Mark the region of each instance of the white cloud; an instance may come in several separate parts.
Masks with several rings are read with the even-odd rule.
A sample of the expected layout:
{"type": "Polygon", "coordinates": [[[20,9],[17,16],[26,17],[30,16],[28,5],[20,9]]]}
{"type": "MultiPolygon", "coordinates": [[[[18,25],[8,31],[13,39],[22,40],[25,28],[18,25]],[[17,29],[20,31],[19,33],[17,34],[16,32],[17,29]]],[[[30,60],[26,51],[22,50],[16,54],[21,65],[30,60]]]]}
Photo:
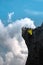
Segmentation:
{"type": "Polygon", "coordinates": [[[3,59],[0,55],[0,65],[3,65],[4,64],[3,59]]]}
{"type": "Polygon", "coordinates": [[[28,13],[26,14],[37,15],[43,15],[43,11],[37,11],[25,9],[24,12],[28,13]]]}
{"type": "Polygon", "coordinates": [[[12,17],[14,14],[14,12],[10,12],[9,14],[8,12],[8,22],[11,22],[12,17]]]}
{"type": "Polygon", "coordinates": [[[21,29],[23,26],[30,27],[31,28],[35,28],[34,21],[28,18],[23,18],[25,19],[17,20],[14,22],[7,25],[9,26],[5,27],[2,23],[0,19],[0,59],[1,63],[0,61],[1,64],[0,65],[25,65],[25,63],[27,58],[27,54],[28,52],[27,47],[24,40],[23,39],[21,35],[22,34],[21,29]]]}
{"type": "Polygon", "coordinates": [[[8,16],[10,20],[13,14],[14,16],[14,12],[10,12],[12,13],[8,13],[8,16]]]}

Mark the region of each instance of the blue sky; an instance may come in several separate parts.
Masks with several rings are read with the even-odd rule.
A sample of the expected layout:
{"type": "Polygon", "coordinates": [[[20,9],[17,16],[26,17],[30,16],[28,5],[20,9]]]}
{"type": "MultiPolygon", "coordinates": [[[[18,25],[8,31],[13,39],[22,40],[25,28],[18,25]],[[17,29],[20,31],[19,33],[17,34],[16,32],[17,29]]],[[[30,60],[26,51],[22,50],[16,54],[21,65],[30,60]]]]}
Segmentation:
{"type": "MultiPolygon", "coordinates": [[[[12,12],[13,10],[14,13],[14,17],[13,15],[12,19],[15,20],[23,18],[28,17],[35,21],[35,25],[37,25],[37,26],[41,24],[43,21],[43,0],[0,0],[0,19],[8,21],[7,20],[8,16],[8,12],[12,12]]],[[[5,25],[5,22],[4,23],[5,25]]]]}

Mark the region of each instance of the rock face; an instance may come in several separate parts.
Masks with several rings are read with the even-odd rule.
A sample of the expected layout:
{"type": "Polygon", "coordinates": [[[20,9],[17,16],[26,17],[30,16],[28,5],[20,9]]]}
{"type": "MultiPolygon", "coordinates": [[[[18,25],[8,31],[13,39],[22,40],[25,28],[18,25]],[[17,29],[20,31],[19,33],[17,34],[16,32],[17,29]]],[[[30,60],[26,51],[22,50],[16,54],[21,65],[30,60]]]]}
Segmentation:
{"type": "Polygon", "coordinates": [[[26,63],[26,65],[40,65],[38,64],[43,65],[43,25],[41,25],[41,26],[34,29],[26,28],[27,27],[24,28],[23,26],[22,31],[22,36],[24,39],[28,49],[28,57],[26,63]]]}

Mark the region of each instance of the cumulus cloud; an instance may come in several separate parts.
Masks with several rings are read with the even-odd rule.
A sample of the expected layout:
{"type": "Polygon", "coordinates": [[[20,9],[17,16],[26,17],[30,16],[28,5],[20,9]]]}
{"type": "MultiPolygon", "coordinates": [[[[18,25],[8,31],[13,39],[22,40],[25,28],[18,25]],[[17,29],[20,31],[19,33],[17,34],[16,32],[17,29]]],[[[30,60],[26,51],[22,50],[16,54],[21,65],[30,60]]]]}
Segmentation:
{"type": "Polygon", "coordinates": [[[8,24],[9,25],[5,27],[1,20],[0,21],[0,65],[25,65],[28,54],[28,50],[24,40],[22,37],[22,30],[21,32],[22,27],[25,27],[23,26],[31,28],[35,28],[34,21],[29,18],[23,18],[25,19],[16,20],[15,22],[8,24]]]}
{"type": "Polygon", "coordinates": [[[3,59],[0,55],[0,65],[3,65],[4,64],[3,59]]]}

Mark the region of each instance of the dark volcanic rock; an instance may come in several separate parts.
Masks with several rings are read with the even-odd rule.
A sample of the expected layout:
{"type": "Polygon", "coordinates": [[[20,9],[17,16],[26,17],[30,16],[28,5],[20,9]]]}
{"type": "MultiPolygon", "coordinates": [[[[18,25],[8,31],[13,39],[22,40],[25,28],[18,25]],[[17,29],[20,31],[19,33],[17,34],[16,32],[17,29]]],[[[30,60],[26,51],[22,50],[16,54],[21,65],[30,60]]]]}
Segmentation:
{"type": "Polygon", "coordinates": [[[29,53],[28,52],[28,57],[26,63],[26,65],[40,65],[38,64],[43,65],[43,25],[41,25],[41,26],[34,29],[26,28],[27,27],[23,28],[22,29],[22,36],[24,39],[26,43],[29,53]],[[32,30],[30,33],[27,31],[32,30]],[[32,36],[31,34],[32,32],[32,36]]]}

